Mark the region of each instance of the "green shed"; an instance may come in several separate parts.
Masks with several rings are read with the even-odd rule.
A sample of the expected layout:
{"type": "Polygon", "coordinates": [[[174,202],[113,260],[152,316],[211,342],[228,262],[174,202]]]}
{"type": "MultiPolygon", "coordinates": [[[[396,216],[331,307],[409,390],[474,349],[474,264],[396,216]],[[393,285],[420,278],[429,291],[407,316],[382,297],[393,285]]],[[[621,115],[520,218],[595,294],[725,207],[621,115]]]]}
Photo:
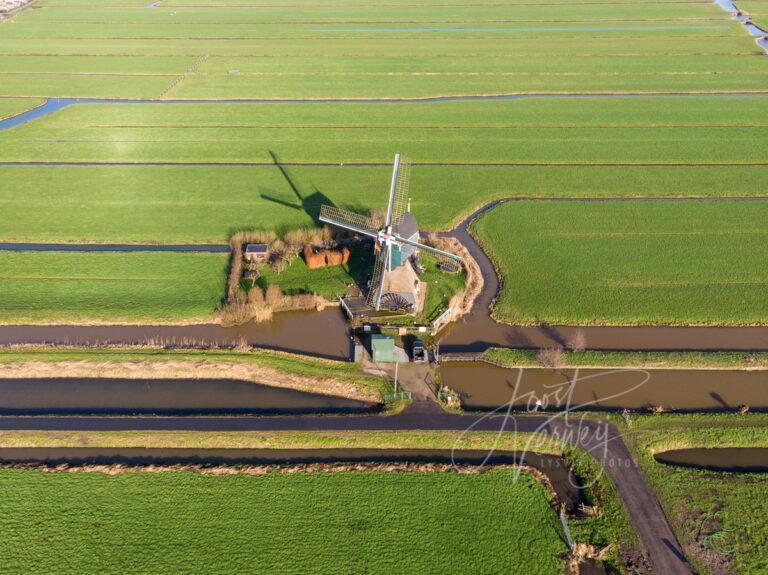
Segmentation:
{"type": "Polygon", "coordinates": [[[394,337],[385,335],[373,334],[371,337],[371,342],[372,358],[374,362],[396,362],[395,351],[395,344],[394,337]]]}

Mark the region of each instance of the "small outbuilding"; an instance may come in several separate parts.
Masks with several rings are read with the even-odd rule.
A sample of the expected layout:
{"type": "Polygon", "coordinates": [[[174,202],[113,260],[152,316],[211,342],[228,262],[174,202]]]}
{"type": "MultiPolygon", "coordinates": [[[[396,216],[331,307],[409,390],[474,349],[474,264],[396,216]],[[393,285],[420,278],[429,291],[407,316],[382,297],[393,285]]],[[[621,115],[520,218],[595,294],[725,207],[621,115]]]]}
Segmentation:
{"type": "Polygon", "coordinates": [[[249,263],[257,263],[267,261],[269,254],[268,244],[247,244],[245,251],[245,260],[249,263]]]}
{"type": "Polygon", "coordinates": [[[371,337],[371,353],[373,362],[386,363],[396,362],[395,345],[394,337],[380,334],[373,334],[371,337]]]}

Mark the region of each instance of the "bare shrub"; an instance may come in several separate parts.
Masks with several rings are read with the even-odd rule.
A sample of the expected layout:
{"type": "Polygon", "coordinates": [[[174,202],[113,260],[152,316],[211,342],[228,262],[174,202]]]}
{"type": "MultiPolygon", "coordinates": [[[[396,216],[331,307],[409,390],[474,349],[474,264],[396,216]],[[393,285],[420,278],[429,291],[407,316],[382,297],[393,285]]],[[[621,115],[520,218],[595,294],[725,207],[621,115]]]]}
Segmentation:
{"type": "Polygon", "coordinates": [[[271,231],[257,230],[250,230],[246,231],[239,231],[234,234],[231,239],[230,242],[234,250],[235,244],[239,244],[241,245],[249,243],[262,243],[269,244],[277,237],[275,233],[271,231]]]}
{"type": "Polygon", "coordinates": [[[240,336],[237,342],[234,347],[234,350],[241,352],[247,352],[251,350],[251,348],[247,340],[244,336],[240,336]]]}
{"type": "Polygon", "coordinates": [[[290,297],[289,301],[285,303],[292,309],[309,310],[317,308],[316,296],[313,294],[301,294],[290,297]]]}
{"type": "Polygon", "coordinates": [[[273,309],[264,303],[260,305],[252,305],[250,310],[251,316],[250,320],[256,322],[262,322],[271,320],[273,315],[273,309]]]}
{"type": "Polygon", "coordinates": [[[279,286],[275,284],[272,284],[267,287],[265,295],[266,304],[270,307],[274,309],[278,308],[283,301],[285,296],[279,286]]]}
{"type": "Polygon", "coordinates": [[[537,362],[543,367],[553,369],[558,369],[564,365],[564,352],[562,346],[558,345],[553,345],[539,350],[536,356],[537,362]]]}
{"type": "Polygon", "coordinates": [[[285,253],[286,245],[284,241],[278,238],[276,238],[270,243],[269,247],[271,254],[277,256],[281,256],[285,253]]]}
{"type": "Polygon", "coordinates": [[[255,286],[255,287],[248,291],[247,298],[248,302],[253,305],[265,305],[266,303],[263,290],[259,287],[255,286]]]}
{"type": "Polygon", "coordinates": [[[275,274],[279,275],[283,273],[287,268],[289,264],[288,259],[282,256],[277,256],[272,259],[270,263],[270,267],[275,274]]]}
{"type": "Polygon", "coordinates": [[[222,324],[227,325],[238,325],[249,322],[252,314],[247,300],[247,296],[243,292],[239,291],[232,295],[229,299],[219,310],[218,315],[222,324]]]}
{"type": "Polygon", "coordinates": [[[307,228],[301,228],[299,229],[291,230],[287,232],[283,235],[283,239],[287,245],[291,245],[302,246],[308,242],[308,238],[309,234],[307,228]]]}
{"type": "Polygon", "coordinates": [[[298,251],[303,246],[307,244],[317,246],[324,245],[330,242],[333,238],[333,230],[327,226],[320,227],[304,228],[295,229],[285,233],[283,237],[284,242],[298,251]]]}
{"type": "Polygon", "coordinates": [[[580,353],[586,351],[587,341],[586,336],[582,329],[578,329],[569,339],[567,343],[569,349],[575,352],[580,353]]]}
{"type": "Polygon", "coordinates": [[[230,262],[230,269],[227,284],[227,301],[234,301],[239,290],[239,286],[242,275],[242,271],[243,253],[242,244],[238,243],[232,245],[232,250],[230,262]]]}

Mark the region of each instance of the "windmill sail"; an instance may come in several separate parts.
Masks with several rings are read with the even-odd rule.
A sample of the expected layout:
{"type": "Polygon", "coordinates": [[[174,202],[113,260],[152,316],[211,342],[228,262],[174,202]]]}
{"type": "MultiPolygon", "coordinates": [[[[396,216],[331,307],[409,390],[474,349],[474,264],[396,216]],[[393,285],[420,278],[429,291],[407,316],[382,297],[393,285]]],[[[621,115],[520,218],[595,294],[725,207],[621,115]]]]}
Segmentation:
{"type": "Polygon", "coordinates": [[[386,225],[396,225],[405,212],[407,211],[410,180],[410,164],[407,159],[401,157],[400,154],[396,154],[392,177],[387,214],[386,225]]]}
{"type": "Polygon", "coordinates": [[[370,217],[334,207],[326,205],[322,205],[320,211],[319,220],[326,223],[372,237],[377,237],[378,233],[374,224],[370,217]]]}
{"type": "Polygon", "coordinates": [[[432,253],[448,258],[452,259],[459,262],[463,261],[461,257],[455,254],[445,251],[413,241],[404,238],[398,235],[394,235],[393,241],[400,244],[407,244],[432,253]]]}
{"type": "Polygon", "coordinates": [[[379,309],[381,299],[383,290],[384,278],[384,272],[387,267],[387,263],[390,253],[390,246],[387,244],[381,246],[381,248],[377,256],[375,263],[369,291],[367,298],[367,304],[375,309],[379,309]]]}

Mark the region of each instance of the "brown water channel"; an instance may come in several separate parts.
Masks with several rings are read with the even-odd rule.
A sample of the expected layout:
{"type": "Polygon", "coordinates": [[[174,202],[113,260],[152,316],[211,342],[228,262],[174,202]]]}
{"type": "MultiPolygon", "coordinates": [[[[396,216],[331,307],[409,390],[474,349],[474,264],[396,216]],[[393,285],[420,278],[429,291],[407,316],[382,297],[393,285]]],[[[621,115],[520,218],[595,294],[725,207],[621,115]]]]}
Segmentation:
{"type": "Polygon", "coordinates": [[[768,371],[669,369],[572,369],[554,370],[535,368],[504,368],[480,362],[446,362],[441,365],[441,376],[444,384],[459,393],[464,408],[470,410],[491,410],[510,404],[520,410],[535,410],[537,401],[541,402],[538,410],[582,409],[587,410],[645,410],[652,407],[661,407],[669,411],[733,411],[745,404],[753,410],[768,410],[768,371]]]}
{"type": "Polygon", "coordinates": [[[511,464],[524,464],[539,470],[549,477],[558,496],[571,510],[575,510],[582,499],[580,483],[563,458],[557,456],[529,452],[524,454],[506,451],[496,451],[489,457],[488,451],[478,450],[393,449],[198,449],[174,448],[78,448],[0,448],[0,464],[38,464],[55,465],[59,464],[78,465],[96,464],[157,465],[193,464],[208,465],[329,463],[338,462],[394,462],[480,464],[484,462],[488,465],[511,464]]]}
{"type": "Polygon", "coordinates": [[[690,448],[662,452],[655,455],[655,459],[659,462],[672,465],[718,471],[741,472],[768,472],[768,448],[690,448]]]}
{"type": "Polygon", "coordinates": [[[345,361],[351,357],[352,344],[347,323],[339,308],[332,307],[321,311],[298,311],[275,313],[271,321],[230,327],[213,324],[201,324],[170,326],[152,325],[92,325],[88,326],[56,325],[32,325],[0,326],[0,345],[21,344],[102,345],[127,345],[158,344],[172,346],[233,346],[245,341],[252,346],[345,361]]]}
{"type": "Polygon", "coordinates": [[[70,378],[31,379],[0,379],[0,415],[84,414],[169,415],[237,414],[356,413],[379,410],[379,405],[355,400],[257,384],[249,381],[228,379],[145,379],[70,378]]]}

